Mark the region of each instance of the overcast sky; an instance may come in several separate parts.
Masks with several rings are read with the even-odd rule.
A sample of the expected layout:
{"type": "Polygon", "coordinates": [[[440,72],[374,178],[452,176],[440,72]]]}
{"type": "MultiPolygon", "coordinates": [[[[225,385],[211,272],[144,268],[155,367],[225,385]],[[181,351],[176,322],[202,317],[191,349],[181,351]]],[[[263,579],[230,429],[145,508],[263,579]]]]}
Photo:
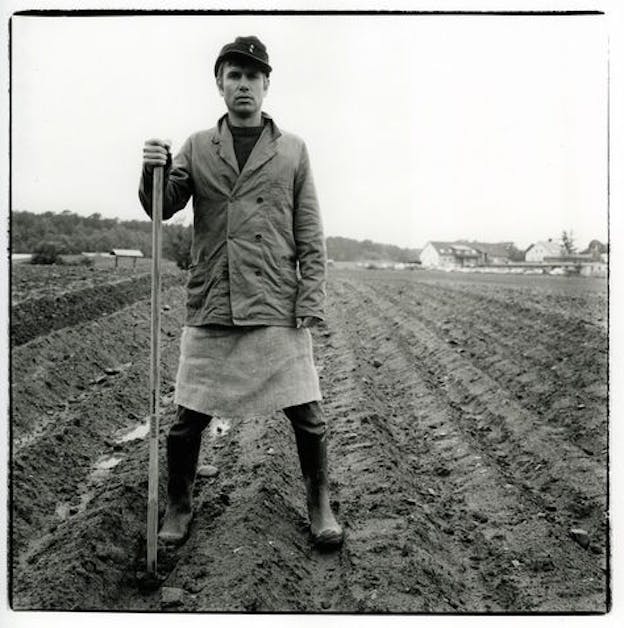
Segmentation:
{"type": "MultiPolygon", "coordinates": [[[[154,135],[173,140],[174,152],[191,132],[213,126],[224,110],[211,70],[221,46],[238,35],[256,34],[267,46],[274,71],[264,109],[272,114],[278,125],[303,137],[309,147],[326,233],[420,248],[429,240],[476,239],[487,241],[511,240],[522,247],[571,229],[582,248],[593,238],[607,239],[607,42],[605,18],[598,16],[540,17],[444,16],[141,16],[74,18],[13,17],[12,209],[38,212],[67,210],[123,219],[145,218],[136,197],[143,140],[154,135]]],[[[190,219],[190,203],[183,218],[190,219]]]]}

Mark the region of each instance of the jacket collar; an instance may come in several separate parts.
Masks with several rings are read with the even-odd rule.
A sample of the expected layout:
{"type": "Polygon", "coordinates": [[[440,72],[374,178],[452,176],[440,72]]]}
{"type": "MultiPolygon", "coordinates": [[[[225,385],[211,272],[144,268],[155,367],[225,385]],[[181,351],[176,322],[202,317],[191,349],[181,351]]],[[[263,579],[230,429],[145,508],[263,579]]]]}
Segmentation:
{"type": "Polygon", "coordinates": [[[217,130],[212,141],[218,147],[217,151],[221,159],[233,169],[238,176],[236,188],[243,178],[247,178],[247,175],[259,168],[277,153],[276,140],[282,134],[269,114],[262,112],[261,116],[264,123],[264,128],[245,165],[240,173],[234,150],[232,134],[227,123],[227,112],[217,121],[217,130]]]}

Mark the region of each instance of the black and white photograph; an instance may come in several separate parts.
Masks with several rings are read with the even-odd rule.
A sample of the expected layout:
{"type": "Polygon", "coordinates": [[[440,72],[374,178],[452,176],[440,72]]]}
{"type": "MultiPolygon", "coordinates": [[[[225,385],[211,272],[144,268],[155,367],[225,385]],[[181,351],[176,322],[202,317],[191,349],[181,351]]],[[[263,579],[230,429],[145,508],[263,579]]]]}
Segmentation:
{"type": "Polygon", "coordinates": [[[7,252],[6,592],[8,609],[19,621],[35,610],[236,616],[240,622],[265,614],[348,616],[584,615],[609,617],[613,607],[612,459],[610,325],[612,220],[610,161],[613,106],[610,100],[613,21],[594,5],[510,11],[365,8],[349,5],[349,10],[165,10],[25,7],[15,3],[4,24],[9,62],[7,252]]]}

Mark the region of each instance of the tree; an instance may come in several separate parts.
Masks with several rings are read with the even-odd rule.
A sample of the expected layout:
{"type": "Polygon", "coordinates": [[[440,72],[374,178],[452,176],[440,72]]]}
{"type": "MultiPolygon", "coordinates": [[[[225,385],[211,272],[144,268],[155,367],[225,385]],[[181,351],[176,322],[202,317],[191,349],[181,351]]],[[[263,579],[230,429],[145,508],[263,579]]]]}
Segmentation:
{"type": "Polygon", "coordinates": [[[608,253],[608,246],[602,243],[598,240],[595,239],[590,242],[588,246],[582,253],[587,254],[591,254],[594,259],[600,259],[601,255],[608,253]]]}
{"type": "Polygon", "coordinates": [[[50,241],[41,241],[35,248],[33,255],[31,259],[31,264],[44,265],[48,265],[62,263],[60,255],[63,251],[62,246],[58,242],[50,241]]]}
{"type": "Polygon", "coordinates": [[[565,255],[571,255],[576,253],[576,247],[574,241],[573,232],[564,230],[561,237],[561,243],[562,253],[565,255]]]}
{"type": "Polygon", "coordinates": [[[515,262],[520,262],[525,261],[525,252],[517,248],[515,244],[511,244],[508,249],[510,261],[515,262]]]}

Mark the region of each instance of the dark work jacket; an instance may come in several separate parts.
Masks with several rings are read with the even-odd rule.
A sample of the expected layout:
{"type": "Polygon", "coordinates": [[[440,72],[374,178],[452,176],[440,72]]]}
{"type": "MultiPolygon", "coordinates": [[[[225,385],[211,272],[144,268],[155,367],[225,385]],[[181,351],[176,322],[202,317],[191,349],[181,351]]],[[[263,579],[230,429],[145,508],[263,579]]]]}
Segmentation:
{"type": "MultiPolygon", "coordinates": [[[[187,288],[186,325],[218,324],[295,326],[295,317],[313,316],[323,319],[326,275],[326,253],[319,208],[306,147],[301,139],[290,133],[280,132],[268,114],[262,113],[267,122],[243,169],[239,172],[231,134],[224,115],[214,128],[196,133],[187,139],[165,172],[163,219],[169,219],[193,197],[194,225],[191,255],[192,261],[187,288]]],[[[138,195],[145,211],[151,216],[152,173],[144,166],[138,195]]]]}

